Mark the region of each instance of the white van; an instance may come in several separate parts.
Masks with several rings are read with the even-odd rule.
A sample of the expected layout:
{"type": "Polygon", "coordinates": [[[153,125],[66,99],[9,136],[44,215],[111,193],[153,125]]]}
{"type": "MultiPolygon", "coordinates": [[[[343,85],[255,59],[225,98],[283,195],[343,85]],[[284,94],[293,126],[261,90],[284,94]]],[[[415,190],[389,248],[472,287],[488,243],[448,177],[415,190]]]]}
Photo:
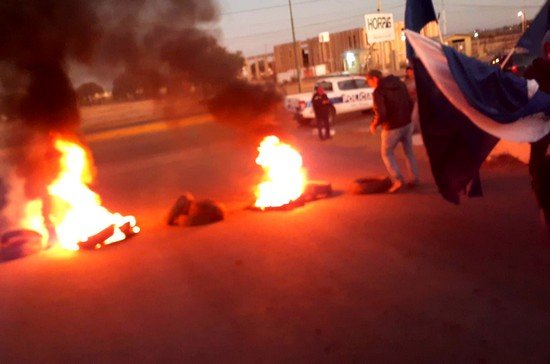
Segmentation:
{"type": "Polygon", "coordinates": [[[318,86],[322,86],[333,105],[333,109],[330,115],[329,121],[333,123],[336,115],[357,111],[362,111],[372,109],[373,105],[373,99],[372,94],[374,90],[368,86],[364,77],[358,76],[347,76],[343,77],[330,77],[321,79],[316,82],[314,90],[310,93],[306,93],[289,95],[285,98],[285,108],[294,113],[298,123],[302,125],[308,125],[315,117],[311,101],[313,94],[318,86]]]}

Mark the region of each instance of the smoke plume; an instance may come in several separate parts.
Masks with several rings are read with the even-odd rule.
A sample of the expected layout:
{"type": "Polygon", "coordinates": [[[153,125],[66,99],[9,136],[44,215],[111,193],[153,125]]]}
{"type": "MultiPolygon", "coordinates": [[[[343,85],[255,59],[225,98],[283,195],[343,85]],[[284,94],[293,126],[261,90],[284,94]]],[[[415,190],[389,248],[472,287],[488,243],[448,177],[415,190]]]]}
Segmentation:
{"type": "Polygon", "coordinates": [[[239,79],[244,59],[238,54],[230,53],[218,43],[210,30],[219,18],[218,8],[211,0],[3,0],[0,4],[0,110],[20,125],[19,132],[9,136],[8,143],[23,148],[14,155],[13,162],[20,178],[25,179],[25,192],[30,199],[45,196],[47,186],[54,180],[59,168],[58,157],[53,146],[53,136],[59,135],[82,142],[80,135],[80,118],[75,91],[67,73],[68,65],[74,63],[85,65],[100,75],[110,74],[114,80],[114,92],[140,88],[143,92],[153,95],[162,87],[176,89],[184,83],[193,85],[204,98],[212,98],[213,113],[224,118],[251,118],[270,111],[279,98],[275,89],[249,84],[239,79]]]}

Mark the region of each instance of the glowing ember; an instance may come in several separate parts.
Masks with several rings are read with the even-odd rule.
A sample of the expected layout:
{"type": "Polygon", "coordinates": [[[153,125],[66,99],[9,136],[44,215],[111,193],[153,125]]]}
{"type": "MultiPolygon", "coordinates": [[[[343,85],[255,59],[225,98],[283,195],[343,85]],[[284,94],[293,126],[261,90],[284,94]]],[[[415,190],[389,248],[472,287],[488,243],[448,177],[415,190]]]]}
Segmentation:
{"type": "Polygon", "coordinates": [[[257,199],[255,205],[257,208],[264,209],[270,207],[280,207],[288,204],[298,199],[303,194],[306,183],[306,176],[305,171],[302,167],[302,158],[298,151],[294,149],[289,145],[281,142],[276,136],[267,136],[261,143],[258,149],[259,154],[255,162],[264,169],[265,174],[264,181],[257,188],[256,195],[257,199]]]}
{"type": "MultiPolygon", "coordinates": [[[[100,243],[105,244],[111,244],[125,239],[128,234],[138,233],[139,229],[133,216],[123,216],[117,213],[112,213],[102,206],[100,197],[86,186],[92,181],[89,163],[85,149],[75,143],[57,138],[54,146],[61,154],[60,162],[61,170],[57,178],[47,189],[52,201],[52,209],[49,217],[55,229],[57,240],[61,247],[71,250],[79,250],[79,243],[85,243],[93,236],[110,227],[114,227],[114,233],[100,243]]],[[[26,221],[36,221],[38,216],[36,209],[27,217],[26,221]]],[[[46,229],[34,227],[35,230],[45,234],[46,229]]]]}

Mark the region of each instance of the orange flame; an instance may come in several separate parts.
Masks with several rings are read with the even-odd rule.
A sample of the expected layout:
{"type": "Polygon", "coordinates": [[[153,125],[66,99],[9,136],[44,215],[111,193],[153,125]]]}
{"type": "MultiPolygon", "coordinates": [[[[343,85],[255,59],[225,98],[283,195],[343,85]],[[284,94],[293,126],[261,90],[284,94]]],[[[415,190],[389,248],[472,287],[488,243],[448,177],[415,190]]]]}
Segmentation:
{"type": "Polygon", "coordinates": [[[306,175],[305,171],[302,167],[302,158],[298,151],[297,151],[289,145],[281,142],[276,136],[268,136],[263,139],[258,149],[259,154],[255,162],[264,169],[265,176],[264,181],[257,186],[256,195],[257,199],[255,205],[257,208],[264,209],[270,207],[280,207],[290,203],[296,200],[303,194],[306,183],[306,175]]]}
{"type": "MultiPolygon", "coordinates": [[[[139,228],[136,224],[136,219],[132,216],[123,216],[117,213],[112,213],[102,206],[100,197],[86,186],[92,181],[90,165],[84,148],[73,142],[61,139],[55,139],[55,149],[60,152],[61,156],[60,162],[61,170],[55,181],[48,186],[48,193],[52,202],[52,210],[49,218],[53,224],[59,245],[63,248],[70,250],[79,250],[79,243],[86,242],[91,237],[110,227],[114,227],[114,234],[102,243],[109,244],[126,239],[126,235],[120,228],[127,223],[132,229],[132,233],[139,233],[139,228]]],[[[27,214],[26,224],[36,220],[36,209],[31,215],[27,214]]],[[[45,227],[34,227],[35,230],[45,234],[45,227]]]]}

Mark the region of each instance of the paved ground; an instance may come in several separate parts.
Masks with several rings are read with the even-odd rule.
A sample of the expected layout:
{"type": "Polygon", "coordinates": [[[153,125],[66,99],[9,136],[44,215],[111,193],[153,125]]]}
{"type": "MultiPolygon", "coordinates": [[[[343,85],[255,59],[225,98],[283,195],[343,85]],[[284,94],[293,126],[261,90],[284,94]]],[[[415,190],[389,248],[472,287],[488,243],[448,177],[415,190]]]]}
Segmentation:
{"type": "Polygon", "coordinates": [[[550,242],[539,228],[537,211],[529,187],[526,167],[486,168],[482,172],[486,198],[466,201],[458,208],[438,197],[422,147],[417,147],[423,184],[418,190],[389,195],[354,196],[344,192],[354,178],[385,173],[378,154],[379,140],[367,134],[368,114],[341,119],[334,140],[320,143],[309,128],[289,127],[285,138],[301,149],[311,179],[329,179],[340,194],[293,211],[264,213],[243,210],[252,200],[252,190],[259,176],[254,162],[257,137],[205,120],[191,119],[167,122],[168,129],[156,128],[104,135],[91,142],[98,168],[97,188],[109,208],[137,215],[145,230],[135,239],[96,253],[70,253],[54,251],[0,265],[0,358],[3,363],[38,362],[250,362],[493,363],[544,363],[550,361],[550,242]],[[183,190],[221,201],[229,207],[226,222],[199,228],[167,228],[162,220],[172,202],[183,190]]]}

